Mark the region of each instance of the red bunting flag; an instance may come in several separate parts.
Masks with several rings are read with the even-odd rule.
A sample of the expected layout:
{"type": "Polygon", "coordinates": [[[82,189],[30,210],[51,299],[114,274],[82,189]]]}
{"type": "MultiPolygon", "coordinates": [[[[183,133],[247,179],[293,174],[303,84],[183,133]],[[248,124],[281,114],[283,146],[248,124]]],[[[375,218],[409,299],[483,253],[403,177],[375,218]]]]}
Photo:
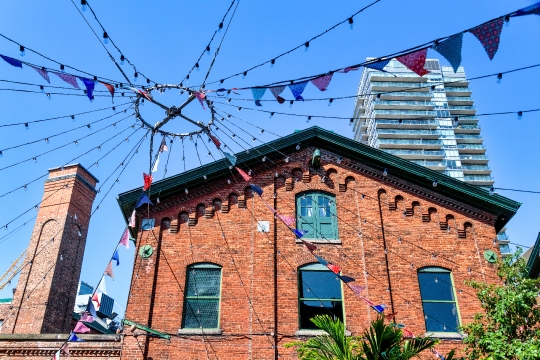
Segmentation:
{"type": "Polygon", "coordinates": [[[420,76],[426,75],[430,71],[424,69],[427,53],[427,49],[423,49],[409,54],[397,57],[395,58],[400,62],[408,68],[420,76]]]}
{"type": "Polygon", "coordinates": [[[113,85],[103,82],[99,82],[102,84],[107,88],[110,93],[112,98],[114,98],[115,88],[113,85]]]}
{"type": "Polygon", "coordinates": [[[316,250],[317,248],[317,246],[310,242],[303,240],[302,241],[303,243],[310,252],[312,252],[316,250]]]}
{"type": "Polygon", "coordinates": [[[143,191],[145,191],[150,187],[153,180],[153,179],[152,175],[147,174],[143,172],[143,178],[144,182],[143,191]]]}
{"type": "Polygon", "coordinates": [[[251,177],[245,172],[241,169],[237,167],[236,168],[236,169],[246,182],[249,182],[251,179],[251,177]]]}
{"type": "Polygon", "coordinates": [[[269,88],[272,93],[275,97],[278,102],[278,103],[283,104],[285,101],[285,99],[280,96],[279,96],[284,90],[286,86],[282,85],[284,86],[277,86],[269,88]]]}
{"type": "Polygon", "coordinates": [[[147,92],[143,90],[138,90],[138,92],[144,96],[144,97],[150,101],[153,101],[153,97],[147,92]]]}
{"type": "Polygon", "coordinates": [[[403,332],[403,337],[406,338],[414,338],[414,333],[413,335],[412,331],[409,330],[405,328],[401,331],[403,332]]]}
{"type": "Polygon", "coordinates": [[[326,265],[328,269],[329,269],[336,274],[339,274],[341,270],[342,269],[338,266],[334,264],[329,263],[326,265]]]}
{"type": "Polygon", "coordinates": [[[277,214],[277,217],[286,225],[290,227],[291,226],[295,223],[296,219],[295,218],[290,216],[277,214]]]}
{"type": "Polygon", "coordinates": [[[204,110],[206,110],[205,106],[204,105],[204,99],[206,98],[206,94],[203,92],[194,92],[194,95],[199,101],[204,110]]]}
{"type": "Polygon", "coordinates": [[[499,18],[487,23],[477,26],[469,31],[480,41],[484,48],[490,60],[492,60],[495,55],[497,51],[499,46],[501,33],[503,28],[503,24],[504,22],[502,18],[499,18]]]}
{"type": "Polygon", "coordinates": [[[334,73],[330,73],[328,74],[311,80],[312,84],[317,87],[320,91],[326,91],[329,84],[332,78],[333,74],[334,73]]]}
{"type": "Polygon", "coordinates": [[[349,287],[354,293],[356,295],[360,297],[361,297],[361,293],[367,288],[365,286],[353,284],[347,284],[349,287]]]}
{"type": "Polygon", "coordinates": [[[208,135],[218,149],[220,148],[221,144],[218,138],[210,134],[208,135]]]}
{"type": "Polygon", "coordinates": [[[82,321],[78,321],[73,331],[75,333],[88,333],[90,332],[90,328],[87,327],[82,321]]]}
{"type": "Polygon", "coordinates": [[[375,303],[371,302],[371,301],[364,297],[359,297],[370,306],[375,306],[375,303]]]}
{"type": "Polygon", "coordinates": [[[393,312],[395,313],[390,313],[385,315],[385,319],[388,321],[390,321],[396,314],[397,316],[397,312],[393,312]]]}
{"type": "Polygon", "coordinates": [[[123,245],[127,248],[125,249],[129,249],[129,233],[127,228],[126,228],[119,243],[121,245],[123,245]]]}
{"type": "Polygon", "coordinates": [[[110,277],[114,280],[114,276],[112,266],[112,260],[107,266],[104,272],[104,274],[110,277]]]}
{"type": "MultiPolygon", "coordinates": [[[[95,292],[94,293],[92,296],[92,301],[95,301],[96,302],[98,307],[100,307],[100,303],[99,299],[98,294],[99,293],[95,292]]],[[[112,265],[111,268],[112,270],[112,265]]]]}

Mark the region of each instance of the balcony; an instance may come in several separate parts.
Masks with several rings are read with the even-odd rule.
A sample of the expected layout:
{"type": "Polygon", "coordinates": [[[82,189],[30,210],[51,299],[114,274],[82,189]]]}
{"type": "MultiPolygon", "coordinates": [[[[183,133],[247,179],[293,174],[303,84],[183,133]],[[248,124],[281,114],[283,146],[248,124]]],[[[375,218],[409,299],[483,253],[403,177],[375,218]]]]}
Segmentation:
{"type": "Polygon", "coordinates": [[[454,133],[457,134],[479,134],[481,130],[481,127],[478,125],[459,125],[456,127],[454,127],[454,133]]]}
{"type": "Polygon", "coordinates": [[[440,132],[435,130],[432,131],[428,130],[421,130],[391,129],[377,129],[378,137],[380,139],[384,138],[405,139],[409,138],[416,139],[420,138],[425,139],[439,139],[440,135],[440,132]]]}
{"type": "Polygon", "coordinates": [[[373,110],[371,116],[374,116],[375,118],[396,119],[410,119],[425,118],[427,119],[436,117],[436,112],[427,110],[373,110]]]}
{"type": "Polygon", "coordinates": [[[489,175],[464,175],[464,181],[470,184],[481,186],[489,186],[493,185],[494,181],[494,179],[489,175]]]}
{"type": "Polygon", "coordinates": [[[381,100],[402,100],[407,101],[411,100],[420,101],[431,101],[431,92],[420,92],[412,90],[410,91],[396,91],[389,93],[381,94],[381,100]]]}
{"type": "Polygon", "coordinates": [[[445,87],[468,87],[469,83],[469,81],[465,79],[456,79],[456,80],[444,82],[445,87]]]}
{"type": "Polygon", "coordinates": [[[461,162],[463,165],[468,164],[487,164],[488,162],[488,156],[486,155],[464,155],[460,154],[459,159],[460,157],[461,162]]]}
{"type": "Polygon", "coordinates": [[[488,165],[476,165],[464,164],[463,163],[462,168],[464,175],[487,175],[491,174],[491,170],[488,165]]]}
{"type": "Polygon", "coordinates": [[[373,82],[412,82],[425,83],[428,79],[423,77],[419,77],[418,75],[411,73],[400,73],[395,75],[390,73],[377,72],[370,74],[370,81],[373,82]]]}
{"type": "Polygon", "coordinates": [[[376,81],[371,82],[371,92],[376,91],[382,91],[386,92],[391,91],[401,91],[405,89],[411,89],[417,92],[429,92],[431,88],[424,83],[414,82],[398,82],[384,81],[382,82],[376,81]]]}
{"type": "Polygon", "coordinates": [[[461,125],[476,125],[478,122],[478,117],[476,116],[462,116],[458,117],[458,124],[461,125]]]}
{"type": "Polygon", "coordinates": [[[384,109],[391,110],[395,109],[412,110],[431,110],[434,108],[435,104],[430,101],[396,101],[380,100],[375,102],[374,109],[384,109]]]}
{"type": "Polygon", "coordinates": [[[476,110],[474,106],[449,106],[448,109],[450,110],[450,114],[453,115],[475,115],[476,111],[476,110]]]}
{"type": "Polygon", "coordinates": [[[424,130],[432,129],[436,129],[439,123],[435,120],[402,120],[401,125],[398,120],[381,119],[377,119],[376,122],[377,129],[426,129],[424,130]]]}
{"type": "Polygon", "coordinates": [[[458,144],[457,147],[461,157],[461,154],[485,154],[486,150],[484,146],[480,144],[458,144]]]}
{"type": "Polygon", "coordinates": [[[413,162],[419,165],[421,165],[430,168],[431,170],[442,171],[446,170],[446,163],[443,161],[439,161],[419,160],[410,160],[413,162]]]}
{"type": "Polygon", "coordinates": [[[413,140],[397,139],[378,139],[379,148],[384,149],[440,149],[442,145],[442,140],[429,140],[417,139],[413,140]]]}
{"type": "Polygon", "coordinates": [[[480,144],[483,142],[483,138],[481,135],[467,134],[456,134],[455,136],[457,144],[480,144]]]}
{"type": "Polygon", "coordinates": [[[462,97],[460,96],[466,97],[470,97],[472,93],[468,87],[445,87],[445,91],[447,96],[454,97],[462,97]]]}
{"type": "Polygon", "coordinates": [[[433,160],[431,161],[438,160],[442,160],[445,155],[445,152],[441,150],[436,151],[430,150],[406,150],[402,149],[394,150],[389,149],[384,151],[405,159],[418,159],[433,160]]]}
{"type": "Polygon", "coordinates": [[[463,96],[464,97],[447,96],[446,98],[449,106],[461,106],[461,105],[465,106],[469,105],[473,105],[474,102],[472,98],[463,96]]]}

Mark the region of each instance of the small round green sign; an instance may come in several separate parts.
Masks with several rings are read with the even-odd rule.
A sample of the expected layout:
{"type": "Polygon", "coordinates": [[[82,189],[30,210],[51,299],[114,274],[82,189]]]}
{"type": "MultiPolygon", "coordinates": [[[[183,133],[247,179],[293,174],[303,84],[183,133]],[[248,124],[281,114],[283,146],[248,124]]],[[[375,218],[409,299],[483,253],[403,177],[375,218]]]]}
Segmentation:
{"type": "Polygon", "coordinates": [[[487,250],[484,252],[484,256],[485,260],[489,262],[490,263],[495,263],[497,259],[497,256],[495,252],[491,250],[487,250]]]}
{"type": "Polygon", "coordinates": [[[148,258],[153,254],[153,250],[152,246],[147,244],[147,245],[142,246],[139,251],[139,255],[143,258],[148,258]]]}

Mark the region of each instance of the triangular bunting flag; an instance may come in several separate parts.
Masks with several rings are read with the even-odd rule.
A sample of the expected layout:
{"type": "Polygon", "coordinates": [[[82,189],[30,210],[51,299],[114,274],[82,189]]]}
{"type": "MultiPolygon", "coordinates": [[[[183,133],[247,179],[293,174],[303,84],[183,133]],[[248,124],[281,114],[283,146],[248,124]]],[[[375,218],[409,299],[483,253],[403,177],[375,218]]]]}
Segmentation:
{"type": "Polygon", "coordinates": [[[79,89],[81,89],[80,88],[76,80],[76,77],[70,74],[54,72],[51,72],[60,78],[67,83],[73,86],[74,88],[79,89]]]}
{"type": "Polygon", "coordinates": [[[522,16],[532,14],[540,15],[540,2],[538,2],[534,4],[516,11],[512,16],[522,16]]]}
{"type": "Polygon", "coordinates": [[[68,356],[70,355],[69,348],[69,347],[68,343],[65,343],[61,348],[62,351],[68,356]]]}
{"type": "Polygon", "coordinates": [[[403,332],[403,337],[406,338],[414,338],[414,333],[413,335],[412,331],[409,330],[405,328],[401,331],[403,332]]]}
{"type": "Polygon", "coordinates": [[[90,297],[87,305],[86,312],[88,312],[92,317],[97,318],[97,316],[95,308],[93,304],[93,302],[91,298],[90,297]]]}
{"type": "Polygon", "coordinates": [[[357,66],[355,67],[347,67],[337,72],[344,73],[348,73],[350,71],[355,71],[359,69],[359,67],[357,66]]]}
{"type": "Polygon", "coordinates": [[[198,99],[203,109],[206,110],[205,106],[204,105],[204,100],[206,96],[207,95],[203,92],[194,92],[194,96],[198,99]]]}
{"type": "Polygon", "coordinates": [[[317,248],[318,247],[314,244],[310,242],[303,240],[302,241],[302,242],[310,252],[312,252],[316,250],[317,248]]]}
{"type": "Polygon", "coordinates": [[[99,283],[98,288],[100,292],[107,294],[106,283],[105,278],[103,275],[99,283]]]}
{"type": "Polygon", "coordinates": [[[319,262],[321,264],[325,266],[327,266],[329,263],[323,258],[317,255],[314,255],[319,262]]]}
{"type": "Polygon", "coordinates": [[[112,98],[114,98],[115,91],[115,87],[113,85],[103,82],[99,82],[102,84],[107,88],[110,93],[112,98]]]}
{"type": "Polygon", "coordinates": [[[127,248],[125,249],[129,249],[129,232],[127,228],[126,228],[123,234],[119,243],[121,245],[123,245],[127,248]]]}
{"type": "Polygon", "coordinates": [[[382,304],[378,305],[376,305],[372,306],[373,309],[379,313],[383,313],[386,307],[386,305],[382,304]]]}
{"type": "Polygon", "coordinates": [[[160,160],[159,157],[159,152],[158,155],[155,161],[151,172],[152,172],[152,173],[157,171],[158,170],[159,160],[160,160]]]}
{"type": "Polygon", "coordinates": [[[255,103],[258,106],[262,106],[262,104],[260,102],[260,100],[264,95],[267,89],[267,88],[262,87],[264,88],[251,88],[251,89],[255,103]]]}
{"type": "Polygon", "coordinates": [[[295,223],[296,219],[295,218],[290,216],[277,214],[277,217],[286,225],[290,227],[291,226],[295,223]]]}
{"type": "Polygon", "coordinates": [[[251,179],[251,177],[245,172],[241,169],[237,167],[236,168],[236,169],[246,182],[249,182],[251,179]]]}
{"type": "Polygon", "coordinates": [[[277,86],[269,88],[272,93],[275,97],[278,102],[278,103],[283,104],[285,101],[285,99],[280,96],[279,95],[284,91],[285,87],[284,85],[282,86],[277,86]]]}
{"type": "Polygon", "coordinates": [[[348,276],[342,275],[338,275],[338,276],[341,280],[342,281],[347,284],[353,282],[357,281],[353,278],[348,276]]]}
{"type": "Polygon", "coordinates": [[[218,138],[210,134],[208,134],[208,135],[214,144],[219,150],[221,145],[221,144],[218,138]]]}
{"type": "Polygon", "coordinates": [[[365,67],[383,71],[384,67],[389,63],[391,59],[386,59],[388,60],[383,60],[366,64],[364,65],[365,67]]]}
{"type": "Polygon", "coordinates": [[[341,272],[341,268],[338,266],[334,264],[329,263],[326,265],[328,269],[329,269],[336,274],[339,274],[341,272]]]}
{"type": "Polygon", "coordinates": [[[83,342],[85,341],[77,337],[75,333],[73,332],[71,332],[69,337],[67,341],[70,342],[83,342]]]}
{"type": "Polygon", "coordinates": [[[114,260],[116,261],[116,265],[117,267],[120,263],[119,259],[119,255],[118,250],[115,250],[115,251],[112,257],[111,261],[114,260]]]}
{"type": "Polygon", "coordinates": [[[131,216],[130,217],[128,226],[132,228],[134,228],[136,225],[136,210],[134,209],[131,216]]]}
{"type": "Polygon", "coordinates": [[[375,303],[371,302],[371,301],[364,297],[359,297],[370,306],[375,306],[375,303]]]}
{"type": "Polygon", "coordinates": [[[160,152],[158,153],[161,153],[165,151],[168,151],[168,146],[167,148],[166,140],[165,136],[164,136],[161,143],[158,151],[160,152]]]}
{"type": "Polygon", "coordinates": [[[90,328],[87,327],[82,321],[78,321],[76,324],[75,328],[73,330],[74,333],[88,333],[90,332],[90,328]]]}
{"type": "Polygon", "coordinates": [[[152,175],[149,175],[143,172],[143,180],[144,182],[143,191],[145,191],[150,187],[153,180],[153,179],[152,175]]]}
{"type": "Polygon", "coordinates": [[[421,76],[429,73],[429,70],[424,69],[427,53],[427,49],[423,49],[412,53],[396,57],[396,59],[412,71],[421,76]]]}
{"type": "Polygon", "coordinates": [[[478,26],[474,28],[469,31],[480,41],[484,48],[490,60],[492,60],[496,53],[498,49],[500,41],[500,38],[504,22],[502,18],[499,18],[487,23],[478,26]]]}
{"type": "Polygon", "coordinates": [[[321,91],[326,91],[329,84],[332,78],[333,74],[334,73],[330,73],[328,74],[311,80],[311,83],[315,86],[321,91]]]}
{"type": "Polygon", "coordinates": [[[153,101],[153,97],[147,92],[144,90],[140,89],[137,91],[147,99],[147,100],[152,101],[153,101]]]}
{"type": "Polygon", "coordinates": [[[51,359],[56,360],[60,360],[60,350],[56,351],[56,352],[53,358],[51,359]]]}
{"type": "Polygon", "coordinates": [[[50,83],[50,79],[48,73],[45,69],[46,68],[40,68],[32,66],[29,66],[32,68],[49,83],[50,83]]]}
{"type": "Polygon", "coordinates": [[[460,65],[462,58],[462,53],[463,33],[461,33],[433,46],[432,48],[448,60],[456,73],[460,65]]]}
{"type": "Polygon", "coordinates": [[[91,300],[96,302],[98,307],[100,307],[100,303],[99,298],[97,291],[96,290],[92,296],[91,300]]]}
{"type": "Polygon", "coordinates": [[[94,317],[88,313],[87,312],[83,312],[83,314],[81,316],[80,321],[91,323],[94,322],[94,317]]]}
{"type": "Polygon", "coordinates": [[[390,321],[396,314],[397,316],[397,312],[393,312],[395,313],[390,313],[385,315],[385,319],[388,321],[390,321]]]}
{"type": "Polygon", "coordinates": [[[237,165],[236,164],[237,159],[236,156],[233,155],[226,152],[222,152],[232,165],[233,166],[237,165]]]}
{"type": "Polygon", "coordinates": [[[302,238],[306,233],[307,235],[307,231],[299,229],[291,229],[294,234],[299,238],[302,238]]]}
{"type": "Polygon", "coordinates": [[[114,280],[114,276],[112,266],[112,261],[110,261],[106,268],[104,272],[104,274],[110,277],[114,280]]]}
{"type": "Polygon", "coordinates": [[[93,92],[95,87],[95,83],[94,80],[81,77],[78,78],[84,83],[84,84],[86,88],[88,98],[91,100],[93,99],[93,92]]]}
{"type": "Polygon", "coordinates": [[[271,212],[275,214],[278,212],[271,206],[267,203],[266,204],[266,205],[271,212]]]}
{"type": "Polygon", "coordinates": [[[365,286],[353,284],[348,284],[348,287],[353,291],[355,295],[360,296],[361,296],[361,294],[366,288],[365,286]]]}
{"type": "Polygon", "coordinates": [[[259,196],[262,196],[263,192],[263,190],[259,187],[253,184],[250,184],[250,186],[254,192],[255,191],[259,196]]]}
{"type": "Polygon", "coordinates": [[[140,197],[135,207],[136,208],[137,208],[145,204],[148,204],[153,205],[153,204],[150,200],[147,195],[143,193],[140,197]]]}
{"type": "Polygon", "coordinates": [[[22,62],[16,59],[2,55],[0,55],[1,58],[11,65],[15,67],[17,67],[22,68],[22,62]]]}
{"type": "Polygon", "coordinates": [[[304,101],[303,97],[301,95],[305,89],[308,83],[308,81],[303,81],[305,82],[296,83],[289,85],[288,86],[292,93],[295,100],[300,101],[304,101]]]}

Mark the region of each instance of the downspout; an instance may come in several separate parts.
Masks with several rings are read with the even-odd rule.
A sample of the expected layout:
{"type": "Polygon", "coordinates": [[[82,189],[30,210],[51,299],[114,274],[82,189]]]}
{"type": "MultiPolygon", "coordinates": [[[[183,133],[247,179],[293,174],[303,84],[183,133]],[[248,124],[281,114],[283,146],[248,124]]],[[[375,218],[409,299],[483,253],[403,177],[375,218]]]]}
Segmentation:
{"type": "MultiPolygon", "coordinates": [[[[389,268],[389,264],[387,251],[384,251],[386,270],[388,283],[388,287],[390,295],[391,310],[392,314],[395,314],[394,308],[394,304],[393,300],[391,280],[390,275],[389,268]]],[[[386,240],[385,235],[384,225],[382,209],[381,200],[381,192],[379,192],[378,195],[378,200],[380,219],[384,250],[388,249],[387,248],[386,240]]],[[[393,319],[394,323],[395,321],[395,315],[392,315],[393,319]]]]}
{"type": "MultiPolygon", "coordinates": [[[[274,331],[273,335],[274,341],[274,360],[278,360],[279,356],[277,342],[278,344],[278,293],[277,295],[278,288],[278,284],[277,277],[278,273],[277,258],[278,251],[277,242],[278,238],[277,227],[277,220],[275,216],[273,218],[274,240],[273,245],[274,257],[273,261],[274,265],[274,331]]],[[[277,179],[275,177],[274,181],[274,185],[273,194],[277,194],[277,188],[276,183],[277,179]]],[[[278,210],[277,205],[277,196],[274,196],[274,209],[278,210]]]]}

